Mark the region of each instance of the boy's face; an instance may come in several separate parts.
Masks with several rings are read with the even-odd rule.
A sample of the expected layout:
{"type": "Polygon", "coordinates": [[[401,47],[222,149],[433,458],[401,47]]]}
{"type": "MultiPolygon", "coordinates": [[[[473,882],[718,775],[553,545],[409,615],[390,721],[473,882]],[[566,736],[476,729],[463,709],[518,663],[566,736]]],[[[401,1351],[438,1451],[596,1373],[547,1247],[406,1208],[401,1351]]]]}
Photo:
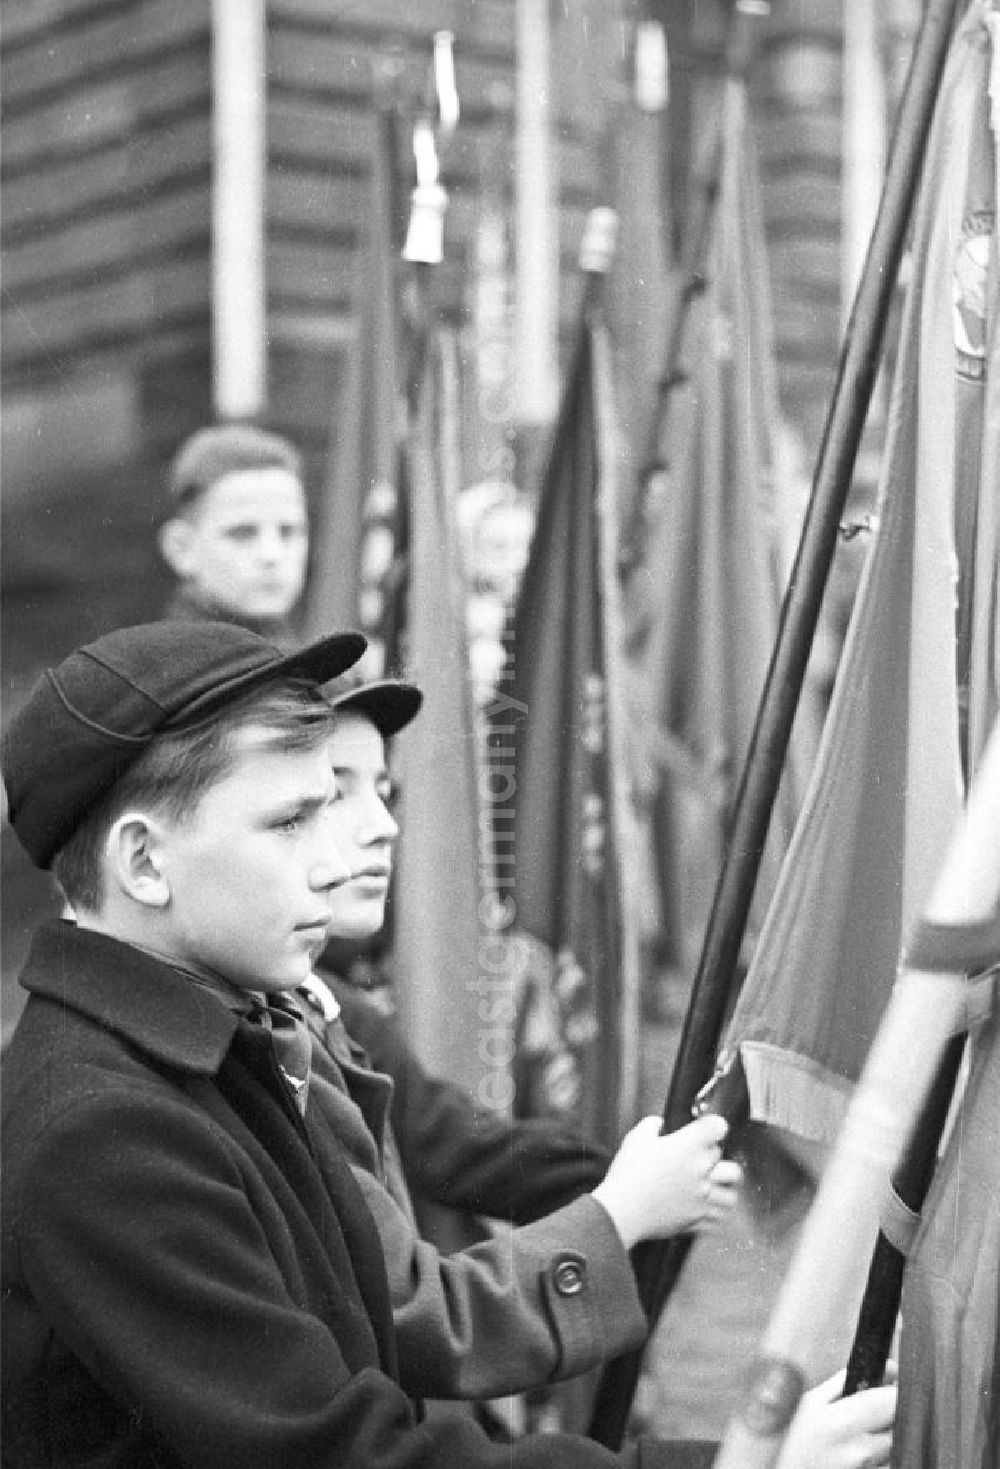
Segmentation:
{"type": "Polygon", "coordinates": [[[238,755],[231,771],[205,792],[194,812],[183,821],[162,823],[160,860],[171,898],[164,915],[169,929],[170,958],[194,970],[218,975],[242,989],[277,991],[303,983],[325,939],[334,889],[348,877],[348,867],[336,845],[331,817],[334,783],[326,744],[310,751],[282,751],[269,744],[269,732],[261,726],[250,726],[238,733],[238,755]]]}
{"type": "Polygon", "coordinates": [[[290,614],[302,594],[306,570],[308,535],[305,496],[298,477],[280,466],[237,471],[223,477],[207,489],[185,518],[173,523],[170,559],[175,569],[198,598],[236,621],[268,622],[282,620],[290,614]]]}
{"type": "Polygon", "coordinates": [[[330,894],[331,936],[354,939],[372,936],[382,927],[392,865],[393,847],[399,829],[388,807],[391,791],[382,736],[365,715],[345,711],[336,715],[336,723],[327,745],[327,756],[333,768],[337,789],[328,824],[331,838],[350,869],[351,878],[330,894]]]}

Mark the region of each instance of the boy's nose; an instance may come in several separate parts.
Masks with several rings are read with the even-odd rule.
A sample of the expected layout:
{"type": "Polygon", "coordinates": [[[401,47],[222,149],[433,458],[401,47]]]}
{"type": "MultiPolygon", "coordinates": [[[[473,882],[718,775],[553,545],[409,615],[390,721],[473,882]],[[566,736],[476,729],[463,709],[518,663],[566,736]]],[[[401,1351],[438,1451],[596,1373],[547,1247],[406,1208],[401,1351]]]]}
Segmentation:
{"type": "Polygon", "coordinates": [[[273,532],[264,531],[258,538],[257,548],[259,559],[271,564],[280,558],[282,551],[282,545],[278,536],[273,532]]]}
{"type": "Polygon", "coordinates": [[[313,866],[311,877],[313,886],[320,889],[334,888],[346,882],[351,877],[351,870],[348,863],[334,843],[327,839],[324,843],[318,857],[313,866]]]}
{"type": "Polygon", "coordinates": [[[385,844],[394,843],[399,833],[399,827],[391,813],[385,805],[380,802],[379,809],[372,812],[365,828],[362,839],[364,845],[385,844]]]}

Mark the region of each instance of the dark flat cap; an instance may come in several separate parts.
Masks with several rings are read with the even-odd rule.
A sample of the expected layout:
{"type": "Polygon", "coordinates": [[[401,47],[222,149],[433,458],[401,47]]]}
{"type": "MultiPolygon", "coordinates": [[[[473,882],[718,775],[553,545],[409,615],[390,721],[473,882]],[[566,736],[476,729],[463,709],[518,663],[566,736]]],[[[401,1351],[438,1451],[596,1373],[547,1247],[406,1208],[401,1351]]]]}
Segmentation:
{"type": "Polygon", "coordinates": [[[423,701],[422,691],[414,685],[401,680],[389,679],[366,681],[347,674],[322,688],[322,695],[334,709],[351,709],[363,714],[370,719],[384,739],[389,738],[410,723],[419,711],[423,701]]]}
{"type": "Polygon", "coordinates": [[[76,650],[54,669],[47,669],[13,719],[3,741],[2,764],[12,828],[36,865],[45,869],[87,812],[115,783],[158,732],[190,725],[219,712],[252,689],[277,680],[301,678],[319,688],[354,664],[364,651],[366,641],[358,632],[333,635],[290,654],[244,628],[222,622],[163,622],[120,629],[76,650]]]}
{"type": "Polygon", "coordinates": [[[282,436],[251,425],[236,423],[225,423],[200,429],[184,442],[173,459],[167,477],[167,496],[171,512],[180,504],[197,497],[226,475],[243,471],[277,467],[286,469],[297,478],[302,479],[302,458],[291,443],[282,436]]]}

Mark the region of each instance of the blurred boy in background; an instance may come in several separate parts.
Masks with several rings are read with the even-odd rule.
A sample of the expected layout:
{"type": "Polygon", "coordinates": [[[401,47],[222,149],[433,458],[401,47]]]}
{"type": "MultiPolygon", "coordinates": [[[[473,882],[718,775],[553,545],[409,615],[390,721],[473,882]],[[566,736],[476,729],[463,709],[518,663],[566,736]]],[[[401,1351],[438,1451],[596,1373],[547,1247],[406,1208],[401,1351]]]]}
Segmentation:
{"type": "Polygon", "coordinates": [[[308,518],[299,452],[284,437],[255,427],[233,424],[204,428],[185,441],[176,454],[167,477],[168,507],[158,535],[161,554],[177,579],[177,588],[164,616],[172,618],[206,618],[232,621],[286,645],[294,640],[292,619],[305,585],[308,550],[308,518]]]}

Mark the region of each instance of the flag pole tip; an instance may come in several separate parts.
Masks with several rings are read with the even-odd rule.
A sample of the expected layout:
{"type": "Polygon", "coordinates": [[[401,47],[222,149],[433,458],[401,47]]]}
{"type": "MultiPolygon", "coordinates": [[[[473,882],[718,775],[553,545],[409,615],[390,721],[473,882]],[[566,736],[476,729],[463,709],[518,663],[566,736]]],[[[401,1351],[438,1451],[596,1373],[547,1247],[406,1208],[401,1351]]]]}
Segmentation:
{"type": "Polygon", "coordinates": [[[614,257],[617,239],[618,219],[616,211],[607,207],[599,207],[591,210],[588,216],[580,251],[580,268],[587,273],[605,274],[609,271],[614,257]]]}

